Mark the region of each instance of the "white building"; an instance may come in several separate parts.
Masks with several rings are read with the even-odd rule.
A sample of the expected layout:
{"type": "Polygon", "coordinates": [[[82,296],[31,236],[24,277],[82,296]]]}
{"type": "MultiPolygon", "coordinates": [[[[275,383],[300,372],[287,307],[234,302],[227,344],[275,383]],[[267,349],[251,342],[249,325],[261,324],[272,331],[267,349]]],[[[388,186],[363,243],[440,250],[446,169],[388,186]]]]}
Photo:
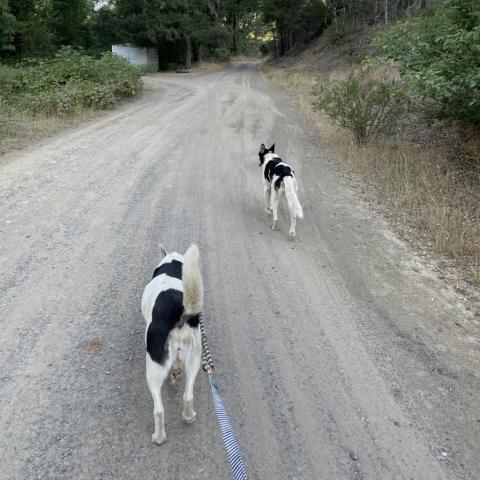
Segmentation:
{"type": "Polygon", "coordinates": [[[158,52],[156,48],[144,47],[137,47],[130,44],[123,45],[112,45],[112,53],[113,53],[125,59],[131,63],[135,65],[147,65],[151,66],[152,70],[157,71],[159,67],[158,56],[158,52]]]}

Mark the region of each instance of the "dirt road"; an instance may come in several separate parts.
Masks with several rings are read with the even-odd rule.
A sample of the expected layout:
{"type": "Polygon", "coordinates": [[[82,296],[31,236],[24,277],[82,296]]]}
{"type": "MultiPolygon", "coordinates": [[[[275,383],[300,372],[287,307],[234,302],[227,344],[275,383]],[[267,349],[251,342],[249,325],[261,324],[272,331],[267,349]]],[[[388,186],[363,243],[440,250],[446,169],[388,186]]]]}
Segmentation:
{"type": "Polygon", "coordinates": [[[197,423],[185,426],[180,415],[181,392],[168,385],[164,389],[168,442],[159,448],[151,444],[152,404],[144,379],[144,326],[140,311],[141,293],[159,256],[158,242],[183,252],[193,240],[200,245],[206,293],[205,319],[217,370],[217,381],[242,447],[251,479],[408,479],[480,479],[480,358],[478,321],[463,314],[456,297],[443,288],[414,255],[389,232],[385,222],[365,206],[330,161],[327,148],[280,93],[262,82],[254,64],[238,64],[230,70],[203,76],[156,76],[148,78],[144,97],[73,131],[65,132],[23,152],[7,156],[0,168],[0,479],[229,479],[229,473],[204,374],[198,376],[196,387],[197,423]],[[282,211],[280,232],[271,231],[263,209],[263,193],[257,155],[259,143],[277,142],[277,152],[293,165],[300,182],[305,219],[298,224],[296,241],[288,240],[286,212],[282,211]]]}

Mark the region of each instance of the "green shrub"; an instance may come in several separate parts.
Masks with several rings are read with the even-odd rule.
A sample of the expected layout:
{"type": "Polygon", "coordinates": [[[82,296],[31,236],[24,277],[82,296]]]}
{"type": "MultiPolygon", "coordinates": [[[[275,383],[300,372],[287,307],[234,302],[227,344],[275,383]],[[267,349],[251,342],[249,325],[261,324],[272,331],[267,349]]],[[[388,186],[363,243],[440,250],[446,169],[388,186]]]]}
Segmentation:
{"type": "Polygon", "coordinates": [[[413,18],[395,25],[374,39],[373,44],[379,57],[388,61],[394,60],[400,67],[402,75],[413,92],[421,96],[426,111],[434,118],[456,120],[473,125],[480,125],[480,3],[469,0],[451,0],[442,8],[437,9],[431,17],[413,18]]]}
{"type": "Polygon", "coordinates": [[[16,26],[17,22],[15,16],[11,14],[7,0],[0,0],[0,51],[5,50],[13,50],[13,41],[15,36],[16,26]]]}
{"type": "Polygon", "coordinates": [[[342,24],[331,24],[327,28],[326,27],[325,34],[327,38],[331,44],[335,44],[339,42],[344,39],[346,35],[346,31],[344,25],[342,24]]]}
{"type": "Polygon", "coordinates": [[[226,62],[230,60],[230,51],[226,48],[215,48],[213,54],[214,52],[214,57],[216,61],[222,62],[226,62]]]}
{"type": "Polygon", "coordinates": [[[323,112],[333,120],[351,131],[357,144],[365,144],[383,134],[387,135],[392,133],[400,116],[405,110],[407,100],[398,83],[390,80],[379,82],[367,79],[363,76],[357,76],[351,75],[345,80],[329,84],[322,83],[316,86],[314,92],[316,99],[313,105],[314,110],[323,112]]]}
{"type": "Polygon", "coordinates": [[[67,115],[83,108],[102,109],[110,107],[123,98],[133,96],[141,89],[141,70],[131,65],[119,57],[108,53],[96,59],[69,48],[60,51],[52,59],[27,59],[18,66],[13,74],[4,68],[0,70],[0,83],[2,87],[0,97],[2,103],[20,112],[36,114],[59,115],[67,115]]]}
{"type": "Polygon", "coordinates": [[[161,70],[166,71],[179,71],[184,70],[185,66],[183,64],[179,63],[172,62],[170,63],[166,63],[161,66],[161,70]]]}
{"type": "Polygon", "coordinates": [[[4,65],[0,64],[0,92],[4,92],[9,90],[14,82],[17,73],[15,69],[11,67],[4,65]]]}

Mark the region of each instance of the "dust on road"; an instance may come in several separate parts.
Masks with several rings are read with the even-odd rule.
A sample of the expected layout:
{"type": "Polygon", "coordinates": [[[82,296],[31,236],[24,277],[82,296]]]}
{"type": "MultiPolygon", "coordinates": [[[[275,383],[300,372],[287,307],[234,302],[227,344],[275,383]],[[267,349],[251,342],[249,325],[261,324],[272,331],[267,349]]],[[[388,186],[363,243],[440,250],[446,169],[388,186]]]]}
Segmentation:
{"type": "Polygon", "coordinates": [[[74,131],[63,133],[25,151],[8,155],[0,168],[0,479],[230,479],[205,376],[199,375],[195,389],[197,423],[186,426],[181,419],[181,392],[166,384],[164,391],[168,443],[158,448],[151,444],[152,404],[144,379],[143,321],[140,312],[140,297],[159,255],[159,242],[181,252],[193,241],[200,245],[206,294],[205,319],[217,370],[217,381],[234,425],[251,479],[478,479],[480,432],[480,361],[478,327],[456,306],[456,300],[389,231],[384,221],[366,208],[331,163],[326,146],[296,113],[286,98],[262,82],[255,64],[243,63],[227,71],[201,76],[149,76],[144,97],[74,131]],[[280,232],[272,232],[263,211],[262,184],[256,155],[261,142],[277,144],[277,152],[293,166],[300,183],[305,219],[298,224],[296,242],[289,241],[286,211],[282,211],[280,232]]]}

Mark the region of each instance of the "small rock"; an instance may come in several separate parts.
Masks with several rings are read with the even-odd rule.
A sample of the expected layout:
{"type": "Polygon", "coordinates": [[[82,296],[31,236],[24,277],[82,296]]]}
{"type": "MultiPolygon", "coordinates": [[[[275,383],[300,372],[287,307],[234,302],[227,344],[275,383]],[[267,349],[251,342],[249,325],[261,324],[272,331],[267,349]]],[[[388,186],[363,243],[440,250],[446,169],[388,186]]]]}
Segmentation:
{"type": "Polygon", "coordinates": [[[355,451],[351,450],[349,453],[350,458],[354,461],[358,461],[358,456],[355,451]]]}

